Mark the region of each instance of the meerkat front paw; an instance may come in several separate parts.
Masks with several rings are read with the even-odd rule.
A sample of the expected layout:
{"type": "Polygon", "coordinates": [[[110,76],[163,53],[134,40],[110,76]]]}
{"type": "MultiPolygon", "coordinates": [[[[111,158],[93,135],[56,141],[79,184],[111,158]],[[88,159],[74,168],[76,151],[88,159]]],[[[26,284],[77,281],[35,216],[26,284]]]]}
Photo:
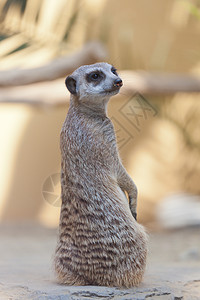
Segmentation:
{"type": "Polygon", "coordinates": [[[136,200],[131,198],[129,198],[129,207],[131,211],[131,213],[136,221],[137,221],[137,215],[136,208],[134,204],[136,203],[136,200]]]}
{"type": "Polygon", "coordinates": [[[131,212],[135,220],[137,221],[137,213],[135,212],[136,213],[131,212]]]}
{"type": "Polygon", "coordinates": [[[137,221],[137,214],[134,210],[133,212],[130,206],[131,213],[135,220],[137,221]]]}

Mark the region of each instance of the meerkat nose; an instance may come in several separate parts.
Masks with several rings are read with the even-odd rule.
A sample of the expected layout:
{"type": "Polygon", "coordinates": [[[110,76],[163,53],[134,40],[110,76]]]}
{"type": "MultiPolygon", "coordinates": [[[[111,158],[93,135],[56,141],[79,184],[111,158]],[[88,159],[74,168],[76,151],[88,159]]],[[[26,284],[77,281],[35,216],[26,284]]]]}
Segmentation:
{"type": "Polygon", "coordinates": [[[119,87],[121,87],[123,84],[122,80],[119,78],[117,78],[114,82],[114,84],[112,85],[119,87]]]}

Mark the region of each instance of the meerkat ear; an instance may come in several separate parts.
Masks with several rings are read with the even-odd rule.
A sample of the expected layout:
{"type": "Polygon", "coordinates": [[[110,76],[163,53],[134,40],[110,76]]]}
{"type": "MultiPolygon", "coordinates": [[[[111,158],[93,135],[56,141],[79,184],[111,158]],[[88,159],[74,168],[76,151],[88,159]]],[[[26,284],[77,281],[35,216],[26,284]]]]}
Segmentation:
{"type": "Polygon", "coordinates": [[[70,93],[75,95],[76,93],[77,95],[76,86],[76,81],[73,77],[69,76],[68,76],[65,81],[66,86],[70,93]]]}

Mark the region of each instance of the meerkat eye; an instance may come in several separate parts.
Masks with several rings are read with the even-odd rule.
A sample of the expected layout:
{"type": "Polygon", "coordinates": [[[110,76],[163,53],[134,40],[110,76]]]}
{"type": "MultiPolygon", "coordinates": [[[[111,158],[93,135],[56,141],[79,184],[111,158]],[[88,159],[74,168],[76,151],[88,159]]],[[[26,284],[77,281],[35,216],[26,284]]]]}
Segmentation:
{"type": "Polygon", "coordinates": [[[88,82],[93,82],[91,81],[96,82],[100,82],[105,76],[103,72],[99,71],[94,71],[86,75],[86,78],[88,82]]]}
{"type": "Polygon", "coordinates": [[[111,71],[114,75],[118,76],[117,70],[114,66],[113,68],[112,66],[111,71]]]}
{"type": "Polygon", "coordinates": [[[99,78],[99,74],[97,73],[93,73],[92,75],[91,73],[91,77],[93,80],[97,80],[99,78]]]}

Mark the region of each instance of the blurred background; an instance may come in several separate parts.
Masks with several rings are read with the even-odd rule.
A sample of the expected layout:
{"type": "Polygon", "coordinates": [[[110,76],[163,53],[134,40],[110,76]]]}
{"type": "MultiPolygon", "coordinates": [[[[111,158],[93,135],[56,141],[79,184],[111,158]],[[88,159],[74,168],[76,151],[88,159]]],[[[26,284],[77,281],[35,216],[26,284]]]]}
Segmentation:
{"type": "Polygon", "coordinates": [[[153,0],[149,1],[141,0],[95,0],[0,0],[0,169],[0,222],[33,221],[48,227],[58,227],[60,208],[60,187],[59,183],[60,161],[59,134],[69,106],[69,95],[64,84],[64,78],[80,65],[104,61],[114,64],[124,81],[124,86],[119,95],[112,98],[108,110],[116,129],[122,160],[128,172],[136,183],[139,192],[138,207],[139,220],[149,228],[172,227],[200,224],[200,65],[200,0],[169,0],[165,1],[153,0]]]}

